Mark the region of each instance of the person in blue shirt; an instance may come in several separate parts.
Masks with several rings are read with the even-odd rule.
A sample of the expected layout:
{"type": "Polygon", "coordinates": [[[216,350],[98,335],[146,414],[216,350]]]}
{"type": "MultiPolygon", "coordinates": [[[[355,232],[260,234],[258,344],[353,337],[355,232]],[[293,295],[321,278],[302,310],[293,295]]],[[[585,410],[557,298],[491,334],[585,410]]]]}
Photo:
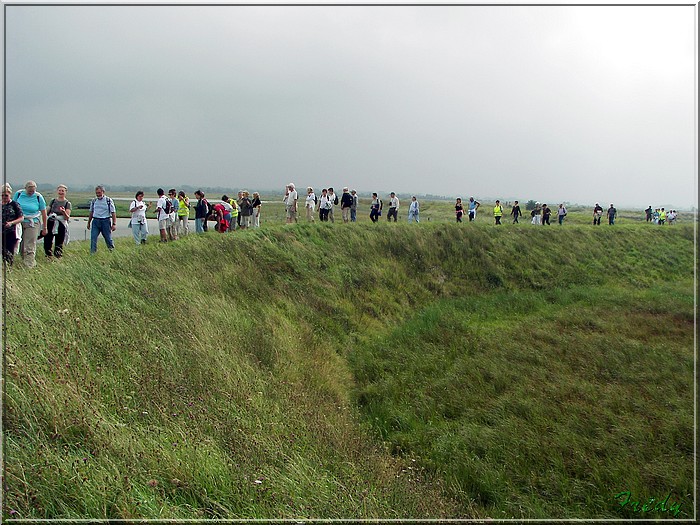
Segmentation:
{"type": "Polygon", "coordinates": [[[480,202],[476,201],[473,196],[469,198],[468,207],[468,214],[469,220],[470,222],[475,220],[477,210],[480,205],[480,202]]]}
{"type": "Polygon", "coordinates": [[[44,198],[40,193],[36,191],[36,182],[31,180],[26,182],[24,190],[17,191],[13,199],[20,205],[24,218],[22,222],[22,240],[20,248],[22,255],[24,264],[31,268],[36,266],[36,246],[40,231],[39,227],[41,223],[41,236],[47,235],[47,220],[46,203],[44,198]]]}
{"type": "Polygon", "coordinates": [[[86,228],[91,231],[91,238],[90,253],[93,254],[97,251],[97,243],[98,237],[101,233],[105,241],[110,252],[114,250],[114,243],[110,233],[116,230],[117,225],[115,205],[111,198],[107,197],[104,193],[104,186],[98,185],[95,189],[96,198],[91,201],[89,214],[86,228]]]}

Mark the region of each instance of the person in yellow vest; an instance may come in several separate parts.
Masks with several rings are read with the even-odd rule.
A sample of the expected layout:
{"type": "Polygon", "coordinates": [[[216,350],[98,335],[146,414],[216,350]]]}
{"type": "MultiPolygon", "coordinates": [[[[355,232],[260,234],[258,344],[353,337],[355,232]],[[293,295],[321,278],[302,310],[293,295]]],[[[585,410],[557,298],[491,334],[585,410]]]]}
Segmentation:
{"type": "Polygon", "coordinates": [[[659,215],[659,225],[664,225],[666,221],[667,217],[667,213],[666,213],[664,208],[662,207],[660,212],[659,215]]]}
{"type": "Polygon", "coordinates": [[[229,227],[229,231],[235,231],[238,223],[238,219],[239,211],[237,201],[233,198],[229,198],[229,202],[233,208],[231,215],[231,222],[229,227]]]}
{"type": "Polygon", "coordinates": [[[177,212],[177,232],[179,236],[183,236],[188,234],[188,223],[190,206],[190,202],[184,191],[180,190],[178,194],[178,200],[179,206],[177,212]]]}
{"type": "Polygon", "coordinates": [[[495,222],[496,226],[501,224],[501,218],[503,214],[503,208],[501,205],[499,200],[496,200],[496,202],[493,210],[494,212],[495,222]]]}

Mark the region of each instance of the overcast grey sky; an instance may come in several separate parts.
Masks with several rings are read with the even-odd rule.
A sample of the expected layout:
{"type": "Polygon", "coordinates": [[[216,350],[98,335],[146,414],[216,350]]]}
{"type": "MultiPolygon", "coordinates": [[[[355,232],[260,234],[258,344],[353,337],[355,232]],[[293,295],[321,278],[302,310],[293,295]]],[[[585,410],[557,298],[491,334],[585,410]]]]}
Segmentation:
{"type": "Polygon", "coordinates": [[[350,186],[362,191],[389,191],[513,199],[649,205],[697,206],[696,59],[696,7],[608,6],[453,6],[449,7],[235,6],[6,6],[6,180],[17,183],[30,179],[48,183],[163,186],[192,185],[281,190],[291,180],[301,187],[350,186]]]}

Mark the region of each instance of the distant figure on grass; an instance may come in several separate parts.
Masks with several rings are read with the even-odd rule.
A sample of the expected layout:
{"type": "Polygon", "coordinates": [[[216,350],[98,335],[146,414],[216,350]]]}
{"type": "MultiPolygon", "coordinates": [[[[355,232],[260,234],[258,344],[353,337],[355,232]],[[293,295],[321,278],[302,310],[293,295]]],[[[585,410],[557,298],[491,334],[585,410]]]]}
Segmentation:
{"type": "Polygon", "coordinates": [[[168,215],[167,227],[168,239],[171,241],[177,240],[177,215],[179,208],[179,201],[176,195],[176,189],[173,188],[169,190],[168,197],[169,202],[170,200],[170,211],[168,215]]]}
{"type": "Polygon", "coordinates": [[[286,211],[286,224],[297,223],[297,204],[298,196],[293,183],[289,183],[286,188],[286,191],[284,199],[286,211]]]}
{"type": "Polygon", "coordinates": [[[96,198],[91,201],[86,229],[91,230],[91,237],[90,254],[96,253],[98,237],[101,233],[110,252],[114,250],[114,243],[111,234],[117,228],[116,209],[114,203],[111,198],[107,197],[104,192],[104,186],[98,185],[95,189],[96,198]],[[95,227],[91,229],[93,221],[95,227]]]}
{"type": "Polygon", "coordinates": [[[229,221],[225,218],[226,214],[226,209],[223,203],[216,203],[213,207],[214,212],[216,220],[216,230],[220,233],[226,233],[228,229],[229,225],[229,221]]]}
{"type": "Polygon", "coordinates": [[[372,199],[370,209],[370,218],[372,222],[376,223],[381,214],[382,204],[381,198],[380,200],[376,192],[372,192],[372,199]]]}
{"type": "Polygon", "coordinates": [[[21,225],[24,218],[22,210],[19,204],[12,199],[12,187],[8,184],[2,185],[2,250],[3,262],[11,267],[14,260],[15,249],[18,242],[18,231],[21,236],[22,227],[21,225]]]}
{"type": "Polygon", "coordinates": [[[228,201],[232,208],[231,215],[231,221],[229,227],[229,231],[235,231],[240,223],[240,213],[237,201],[235,198],[231,197],[228,201]]]}
{"type": "Polygon", "coordinates": [[[600,225],[601,218],[604,210],[603,209],[599,204],[600,203],[596,202],[594,207],[593,214],[593,224],[596,225],[600,225]]]}
{"type": "Polygon", "coordinates": [[[350,221],[352,222],[356,222],[356,215],[358,204],[358,199],[357,192],[354,188],[351,192],[352,199],[352,203],[350,211],[350,221]]]}
{"type": "Polygon", "coordinates": [[[408,223],[415,221],[416,223],[420,222],[419,219],[419,203],[416,197],[412,195],[411,202],[409,205],[408,216],[408,223]]]}
{"type": "Polygon", "coordinates": [[[457,197],[455,206],[456,222],[461,224],[464,211],[462,201],[462,199],[457,197]]]}
{"type": "Polygon", "coordinates": [[[156,218],[158,221],[158,226],[160,234],[160,242],[164,243],[168,241],[168,237],[167,232],[169,224],[169,216],[171,209],[171,203],[165,195],[163,188],[158,188],[157,191],[158,198],[156,206],[156,218]]]}
{"type": "Polygon", "coordinates": [[[395,192],[391,192],[390,195],[389,210],[387,216],[387,220],[390,222],[393,216],[393,221],[397,223],[398,211],[400,204],[399,199],[396,195],[395,192]]]}
{"type": "Polygon", "coordinates": [[[609,209],[607,210],[607,214],[609,222],[609,225],[614,225],[614,222],[617,215],[617,211],[611,202],[609,209]]]}
{"type": "Polygon", "coordinates": [[[332,208],[332,204],[329,197],[327,189],[323,188],[322,191],[321,196],[319,200],[319,220],[322,222],[327,222],[330,210],[332,208]]]}
{"type": "Polygon", "coordinates": [[[675,224],[677,217],[677,211],[675,210],[671,210],[668,215],[668,219],[669,225],[671,225],[675,224]]]}
{"type": "Polygon", "coordinates": [[[195,233],[203,233],[207,230],[206,226],[207,218],[209,214],[208,204],[205,198],[205,194],[200,190],[196,190],[194,194],[197,199],[197,203],[195,206],[195,233]]]}
{"type": "Polygon", "coordinates": [[[546,205],[548,204],[543,204],[542,207],[542,225],[550,225],[551,209],[546,205]]]}
{"type": "Polygon", "coordinates": [[[252,207],[252,220],[253,224],[252,224],[254,228],[259,228],[260,226],[261,201],[260,197],[259,192],[254,192],[252,196],[253,197],[251,205],[252,207]]]}
{"type": "Polygon", "coordinates": [[[666,221],[667,215],[663,206],[659,214],[659,225],[664,225],[666,221]]]}
{"type": "Polygon", "coordinates": [[[342,219],[344,223],[348,223],[350,219],[350,211],[353,203],[353,199],[349,192],[348,187],[344,187],[342,191],[343,191],[340,201],[342,219]]]}
{"type": "Polygon", "coordinates": [[[493,210],[495,221],[495,225],[499,225],[501,224],[501,220],[503,213],[503,208],[501,204],[500,205],[500,200],[496,200],[495,205],[493,210]]]}
{"type": "Polygon", "coordinates": [[[143,202],[144,192],[139,190],[135,195],[134,199],[131,203],[129,209],[131,216],[130,226],[132,230],[133,237],[136,245],[145,244],[148,236],[148,229],[146,217],[146,213],[151,204],[143,202]]]}
{"type": "Polygon", "coordinates": [[[652,216],[652,220],[653,224],[658,224],[660,213],[660,209],[658,208],[656,208],[653,213],[652,216]]]}
{"type": "Polygon", "coordinates": [[[539,202],[535,202],[535,206],[531,212],[531,216],[532,218],[531,223],[534,225],[540,225],[541,223],[541,216],[542,210],[541,206],[539,202]]]}
{"type": "Polygon", "coordinates": [[[518,201],[516,200],[513,205],[511,210],[510,215],[513,216],[513,224],[519,223],[519,222],[518,218],[522,216],[522,214],[518,201]]]}
{"type": "MultiPolygon", "coordinates": [[[[248,190],[242,190],[240,199],[238,200],[238,204],[240,220],[240,225],[241,229],[251,228],[253,212],[253,206],[248,190]]],[[[297,192],[293,190],[294,186],[290,184],[293,193],[290,193],[290,197],[293,197],[294,203],[294,208],[293,219],[296,223],[296,204],[297,192]]],[[[290,218],[289,212],[286,217],[290,218]]]]}
{"type": "Polygon", "coordinates": [[[560,203],[558,210],[558,224],[562,226],[565,216],[566,218],[567,212],[567,211],[563,204],[564,203],[560,203]]]}
{"type": "Polygon", "coordinates": [[[46,203],[44,198],[40,193],[36,191],[36,182],[30,180],[25,183],[24,190],[18,190],[12,199],[20,206],[23,216],[20,249],[25,266],[30,267],[36,266],[36,247],[39,234],[43,236],[47,234],[47,218],[46,203]]]}
{"type": "Polygon", "coordinates": [[[57,186],[56,194],[56,198],[52,199],[47,208],[47,232],[44,238],[44,248],[45,256],[49,258],[53,256],[57,258],[62,257],[63,248],[69,241],[69,232],[68,225],[71,213],[71,202],[67,200],[67,186],[61,184],[57,186]]]}
{"type": "Polygon", "coordinates": [[[225,231],[229,231],[231,228],[231,224],[233,216],[233,206],[230,201],[231,200],[228,196],[224,194],[221,198],[222,203],[221,203],[224,208],[224,218],[226,222],[227,226],[225,231]]]}
{"type": "Polygon", "coordinates": [[[308,222],[315,222],[314,216],[317,200],[314,191],[312,187],[307,187],[307,196],[305,202],[306,218],[308,222]]]}
{"type": "Polygon", "coordinates": [[[649,205],[649,207],[645,210],[646,218],[646,222],[651,222],[652,220],[652,218],[653,210],[651,205],[649,205]]]}
{"type": "Polygon", "coordinates": [[[188,223],[190,207],[190,200],[182,189],[178,194],[177,228],[177,232],[179,236],[186,236],[189,232],[188,223]]]}
{"type": "Polygon", "coordinates": [[[330,204],[329,212],[328,213],[328,217],[331,223],[334,223],[334,210],[335,206],[339,204],[339,200],[332,187],[328,187],[328,197],[330,204]]]}
{"type": "Polygon", "coordinates": [[[481,204],[481,203],[475,200],[473,196],[469,199],[468,207],[469,221],[469,222],[473,221],[477,218],[476,217],[477,210],[481,204]]]}
{"type": "Polygon", "coordinates": [[[242,220],[243,216],[241,212],[240,205],[243,196],[243,192],[242,191],[238,191],[236,201],[238,206],[238,210],[239,212],[237,218],[237,227],[241,229],[242,220]]]}

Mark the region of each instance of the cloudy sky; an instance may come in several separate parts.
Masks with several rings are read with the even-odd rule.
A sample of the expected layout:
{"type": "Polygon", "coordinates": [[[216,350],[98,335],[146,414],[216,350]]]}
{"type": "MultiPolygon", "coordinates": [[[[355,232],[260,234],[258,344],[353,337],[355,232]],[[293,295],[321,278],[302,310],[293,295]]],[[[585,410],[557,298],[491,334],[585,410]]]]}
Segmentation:
{"type": "Polygon", "coordinates": [[[650,205],[697,206],[696,6],[609,6],[369,6],[42,6],[14,5],[5,7],[6,37],[6,180],[16,184],[31,178],[46,183],[167,186],[183,184],[280,191],[291,180],[301,187],[350,186],[359,190],[592,203],[596,201],[643,207],[650,205]]]}

